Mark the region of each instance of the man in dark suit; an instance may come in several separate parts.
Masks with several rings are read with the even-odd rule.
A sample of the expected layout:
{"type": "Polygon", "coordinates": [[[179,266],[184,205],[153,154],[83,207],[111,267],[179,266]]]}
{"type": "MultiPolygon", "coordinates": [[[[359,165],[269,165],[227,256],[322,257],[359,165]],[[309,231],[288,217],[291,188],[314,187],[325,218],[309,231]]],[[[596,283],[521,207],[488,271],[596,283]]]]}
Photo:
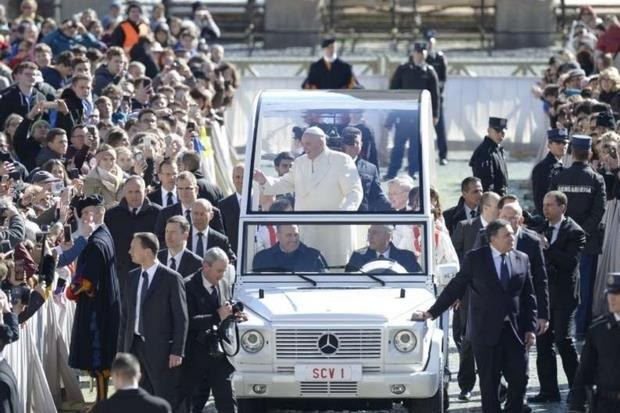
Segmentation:
{"type": "Polygon", "coordinates": [[[118,205],[108,210],[105,216],[105,222],[111,233],[115,243],[115,248],[117,252],[117,270],[121,291],[124,291],[125,282],[128,276],[128,272],[136,267],[129,257],[129,245],[135,232],[152,231],[161,208],[159,205],[151,203],[146,197],[146,192],[145,183],[142,177],[136,176],[131,176],[125,181],[124,190],[124,197],[118,205]]]}
{"type": "Polygon", "coordinates": [[[200,155],[194,151],[186,151],[181,156],[180,164],[183,170],[192,173],[195,177],[198,190],[198,197],[206,199],[210,201],[212,205],[218,205],[219,203],[224,197],[220,189],[216,185],[212,183],[204,176],[200,170],[200,161],[201,163],[200,155]]]}
{"type": "Polygon", "coordinates": [[[421,268],[417,261],[413,252],[406,250],[396,248],[392,242],[393,227],[390,225],[380,225],[371,225],[368,231],[368,247],[353,252],[345,268],[347,272],[359,271],[363,266],[369,262],[382,259],[387,260],[394,261],[402,266],[408,272],[420,272],[421,268]]]}
{"type": "Polygon", "coordinates": [[[565,168],[563,168],[562,161],[567,151],[569,139],[567,129],[549,129],[547,132],[547,146],[549,151],[544,159],[543,159],[533,168],[531,179],[534,204],[538,215],[543,215],[543,199],[550,187],[552,178],[565,168]]]}
{"type": "Polygon", "coordinates": [[[505,195],[507,190],[508,174],[503,148],[501,144],[505,138],[507,123],[507,119],[494,117],[490,117],[487,131],[487,135],[476,149],[470,158],[469,165],[472,169],[473,175],[481,179],[483,190],[496,192],[501,196],[505,195]]]}
{"type": "Polygon", "coordinates": [[[181,276],[163,265],[156,259],[159,248],[157,237],[151,233],[136,233],[131,243],[130,252],[133,262],[141,266],[130,272],[127,285],[128,289],[123,300],[123,308],[118,337],[118,351],[123,352],[130,352],[138,358],[143,374],[140,385],[148,392],[165,399],[170,403],[174,411],[183,411],[180,383],[180,367],[183,361],[188,325],[187,309],[185,288],[181,276]]]}
{"type": "Polygon", "coordinates": [[[277,243],[272,247],[259,251],[254,257],[252,265],[253,271],[278,272],[282,271],[301,272],[323,272],[327,266],[326,262],[319,250],[307,246],[300,242],[299,235],[299,227],[296,225],[290,225],[277,225],[276,233],[277,243]]]}
{"type": "Polygon", "coordinates": [[[162,207],[169,207],[179,202],[177,194],[176,181],[178,170],[176,162],[172,159],[164,159],[160,164],[158,168],[158,177],[160,184],[159,188],[151,193],[147,196],[151,202],[161,206],[162,207]]]}
{"type": "Polygon", "coordinates": [[[111,367],[111,375],[116,391],[113,396],[109,399],[96,404],[91,413],[145,412],[156,413],[172,413],[171,406],[165,399],[151,395],[139,387],[139,381],[141,376],[140,365],[138,361],[132,354],[126,353],[118,353],[111,367]]]}
{"type": "Polygon", "coordinates": [[[515,245],[515,235],[509,222],[502,220],[490,222],[486,229],[490,245],[469,252],[465,257],[460,271],[446,287],[433,305],[428,311],[415,313],[412,319],[419,321],[438,317],[469,289],[470,293],[469,313],[467,335],[472,344],[479,374],[483,413],[496,413],[501,410],[498,391],[502,373],[508,382],[508,396],[511,401],[508,413],[521,413],[526,389],[527,377],[527,351],[535,343],[536,317],[536,302],[529,269],[529,260],[527,255],[513,249],[515,245]]]}
{"type": "Polygon", "coordinates": [[[472,220],[479,215],[479,206],[483,191],[480,179],[475,177],[466,177],[461,183],[461,196],[456,206],[448,209],[443,212],[443,215],[446,225],[451,237],[458,223],[464,220],[472,220]]]}
{"type": "Polygon", "coordinates": [[[392,211],[390,203],[381,187],[378,169],[375,165],[363,159],[359,156],[362,148],[362,133],[360,129],[353,127],[347,127],[342,130],[343,146],[343,151],[353,158],[361,180],[363,192],[363,199],[357,211],[371,211],[375,212],[386,211],[392,211]]]}
{"type": "Polygon", "coordinates": [[[214,208],[207,199],[198,199],[194,204],[191,211],[192,223],[188,240],[188,244],[187,248],[202,259],[209,248],[217,246],[227,252],[230,260],[234,261],[236,257],[231,247],[227,237],[222,233],[217,231],[210,227],[210,223],[213,218],[214,212],[214,208]]]}
{"type": "Polygon", "coordinates": [[[533,403],[555,402],[560,401],[557,373],[556,353],[554,349],[554,343],[560,355],[565,373],[571,389],[578,364],[578,356],[570,332],[571,321],[577,305],[577,299],[575,287],[579,276],[579,258],[585,244],[585,233],[573,219],[565,216],[568,201],[566,195],[558,191],[552,191],[547,193],[543,199],[543,212],[547,221],[544,228],[544,253],[549,281],[550,313],[550,326],[546,333],[539,336],[537,343],[537,369],[540,386],[540,392],[527,400],[533,403]]]}
{"type": "Polygon", "coordinates": [[[237,164],[233,169],[232,177],[235,188],[235,193],[223,199],[218,205],[221,212],[227,236],[230,242],[232,249],[235,254],[237,253],[240,210],[242,187],[243,187],[244,165],[242,164],[237,164]]]}
{"type": "Polygon", "coordinates": [[[181,215],[170,217],[167,221],[165,235],[166,249],[161,249],[158,253],[158,260],[172,270],[177,272],[184,278],[194,273],[200,269],[202,265],[202,259],[198,256],[186,248],[190,230],[189,222],[181,215]]]}
{"type": "MultiPolygon", "coordinates": [[[[459,369],[457,379],[461,391],[458,397],[463,401],[469,400],[476,380],[475,373],[475,362],[471,344],[466,335],[469,294],[466,292],[461,299],[459,304],[454,308],[453,319],[453,337],[459,351],[459,369]]],[[[472,250],[479,231],[487,226],[491,222],[497,219],[498,213],[497,207],[500,197],[495,192],[487,192],[482,195],[480,202],[481,214],[475,218],[463,220],[457,224],[452,237],[452,241],[462,266],[465,255],[472,250]]]]}
{"type": "Polygon", "coordinates": [[[105,209],[102,196],[95,194],[81,200],[77,203],[76,214],[82,221],[82,225],[88,225],[94,229],[78,258],[75,272],[67,292],[68,298],[77,302],[72,329],[69,357],[69,364],[72,368],[89,371],[97,382],[97,400],[106,399],[108,377],[106,372],[110,367],[117,350],[117,341],[121,311],[121,299],[119,283],[116,270],[116,252],[112,236],[104,221],[105,209]]]}
{"type": "Polygon", "coordinates": [[[185,279],[189,320],[189,327],[186,353],[187,357],[183,367],[183,389],[190,412],[198,413],[202,411],[211,391],[214,397],[217,411],[221,413],[237,413],[237,404],[233,394],[231,380],[234,369],[226,357],[209,346],[207,331],[213,330],[217,327],[224,328],[222,322],[233,315],[230,301],[232,297],[231,290],[228,280],[223,277],[229,269],[229,261],[225,252],[216,246],[206,252],[202,269],[185,279]]]}
{"type": "MultiPolygon", "coordinates": [[[[162,244],[165,242],[165,227],[168,219],[175,215],[183,215],[192,225],[191,210],[193,205],[198,198],[198,188],[196,179],[194,175],[188,171],[180,172],[177,178],[177,191],[179,202],[169,207],[162,209],[159,214],[155,226],[155,232],[162,244]]],[[[219,209],[213,207],[213,217],[210,223],[211,228],[221,233],[224,233],[224,226],[219,209]]]]}
{"type": "MultiPolygon", "coordinates": [[[[11,367],[3,357],[0,361],[0,411],[10,413],[19,413],[23,412],[23,406],[16,377],[11,367]]],[[[5,347],[11,343],[17,341],[19,337],[19,328],[17,315],[12,312],[4,312],[3,317],[4,324],[0,324],[0,353],[2,353],[5,347]]],[[[5,311],[9,304],[7,301],[2,302],[0,298],[0,305],[5,311]]],[[[5,294],[2,300],[8,300],[5,294]]],[[[15,312],[15,305],[13,310],[15,312]]]]}
{"type": "Polygon", "coordinates": [[[341,60],[337,55],[337,50],[334,38],[327,38],[320,43],[323,50],[323,57],[311,64],[308,75],[302,85],[302,89],[350,89],[356,86],[357,82],[353,73],[351,65],[341,60]]]}

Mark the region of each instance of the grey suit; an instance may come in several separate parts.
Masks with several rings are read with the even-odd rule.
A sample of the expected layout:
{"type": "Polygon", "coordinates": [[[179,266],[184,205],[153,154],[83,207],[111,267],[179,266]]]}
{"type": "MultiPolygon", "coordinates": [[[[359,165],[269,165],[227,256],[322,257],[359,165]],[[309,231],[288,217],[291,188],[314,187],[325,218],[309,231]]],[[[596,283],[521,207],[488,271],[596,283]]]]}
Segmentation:
{"type": "Polygon", "coordinates": [[[128,290],[124,297],[118,344],[119,351],[130,352],[137,356],[142,369],[141,387],[153,394],[167,400],[175,411],[179,411],[181,402],[180,387],[180,367],[169,369],[168,364],[170,355],[184,356],[185,346],[188,328],[188,318],[185,288],[181,276],[160,263],[148,288],[141,314],[143,318],[144,338],[135,334],[136,307],[139,281],[142,273],[141,267],[130,272],[127,286],[128,290]]]}

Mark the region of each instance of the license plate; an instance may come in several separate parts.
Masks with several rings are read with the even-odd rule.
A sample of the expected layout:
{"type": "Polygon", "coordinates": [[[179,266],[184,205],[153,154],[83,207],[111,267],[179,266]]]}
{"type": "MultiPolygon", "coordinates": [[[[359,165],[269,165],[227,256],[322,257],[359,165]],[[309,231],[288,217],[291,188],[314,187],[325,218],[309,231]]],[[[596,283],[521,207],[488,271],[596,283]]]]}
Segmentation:
{"type": "Polygon", "coordinates": [[[330,382],[347,381],[359,381],[361,378],[361,365],[297,365],[295,368],[295,376],[298,381],[326,381],[330,382]]]}

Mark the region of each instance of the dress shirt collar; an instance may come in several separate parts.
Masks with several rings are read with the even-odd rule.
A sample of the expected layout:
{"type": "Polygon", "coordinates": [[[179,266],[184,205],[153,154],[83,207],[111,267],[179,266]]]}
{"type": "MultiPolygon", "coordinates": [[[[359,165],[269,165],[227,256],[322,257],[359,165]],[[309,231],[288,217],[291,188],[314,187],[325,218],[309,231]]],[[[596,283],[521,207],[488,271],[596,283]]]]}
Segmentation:
{"type": "Polygon", "coordinates": [[[377,257],[378,259],[379,255],[383,255],[385,258],[389,258],[390,256],[390,252],[391,248],[389,245],[388,248],[383,252],[375,251],[377,257]]]}
{"type": "Polygon", "coordinates": [[[175,187],[170,191],[166,190],[162,185],[161,189],[162,195],[162,200],[164,203],[167,202],[168,193],[171,193],[173,198],[173,201],[176,201],[177,197],[176,191],[176,187],[175,187]]]}
{"type": "Polygon", "coordinates": [[[213,288],[216,287],[208,281],[202,273],[201,274],[202,283],[207,292],[211,293],[213,288]]]}
{"type": "Polygon", "coordinates": [[[502,253],[495,248],[491,245],[489,244],[490,247],[492,252],[493,257],[494,261],[496,259],[500,259],[502,254],[502,253]]]}
{"type": "Polygon", "coordinates": [[[559,229],[559,228],[564,220],[566,215],[562,214],[560,219],[555,223],[553,223],[549,222],[549,227],[553,227],[555,231],[556,230],[559,229]]]}
{"type": "Polygon", "coordinates": [[[235,192],[237,200],[239,205],[241,205],[242,197],[243,196],[239,193],[235,192]]]}
{"type": "Polygon", "coordinates": [[[116,387],[115,385],[117,391],[130,390],[137,390],[139,387],[138,383],[133,383],[135,384],[131,384],[124,386],[120,387],[116,387]]]}
{"type": "Polygon", "coordinates": [[[486,228],[488,224],[488,223],[481,214],[480,216],[481,224],[482,224],[482,228],[486,228]]]}
{"type": "Polygon", "coordinates": [[[620,322],[620,313],[613,313],[614,317],[617,322],[620,322]]]}
{"type": "Polygon", "coordinates": [[[141,270],[141,272],[147,272],[150,281],[153,277],[156,271],[159,264],[159,262],[156,258],[155,261],[153,265],[151,267],[147,268],[142,267],[141,270]]]}
{"type": "Polygon", "coordinates": [[[170,262],[171,258],[174,258],[177,272],[184,252],[184,248],[182,249],[181,249],[179,253],[178,252],[175,256],[171,256],[169,255],[173,252],[169,248],[168,253],[168,265],[170,262]]]}

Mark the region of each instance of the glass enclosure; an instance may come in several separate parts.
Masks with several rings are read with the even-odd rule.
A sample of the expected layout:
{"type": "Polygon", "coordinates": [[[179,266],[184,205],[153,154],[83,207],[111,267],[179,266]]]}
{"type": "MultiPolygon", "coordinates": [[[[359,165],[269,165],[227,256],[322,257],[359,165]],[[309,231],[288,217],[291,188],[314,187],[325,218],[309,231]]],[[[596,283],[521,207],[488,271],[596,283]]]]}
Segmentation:
{"type": "Polygon", "coordinates": [[[403,165],[414,178],[418,191],[421,181],[421,153],[419,115],[419,92],[405,91],[361,91],[344,92],[264,92],[259,99],[254,129],[252,155],[252,167],[261,171],[266,177],[268,185],[260,185],[255,181],[252,186],[252,193],[248,200],[248,213],[269,212],[274,201],[286,197],[292,202],[293,213],[314,212],[359,212],[348,203],[354,182],[364,171],[354,160],[361,159],[377,164],[377,145],[387,141],[387,134],[394,134],[393,141],[406,142],[392,150],[392,156],[403,157],[403,165]],[[324,132],[326,149],[321,155],[339,151],[340,156],[312,156],[304,151],[304,131],[310,127],[317,127],[324,132]],[[351,144],[344,136],[346,127],[356,127],[361,133],[361,147],[356,158],[346,146],[351,144]]]}

